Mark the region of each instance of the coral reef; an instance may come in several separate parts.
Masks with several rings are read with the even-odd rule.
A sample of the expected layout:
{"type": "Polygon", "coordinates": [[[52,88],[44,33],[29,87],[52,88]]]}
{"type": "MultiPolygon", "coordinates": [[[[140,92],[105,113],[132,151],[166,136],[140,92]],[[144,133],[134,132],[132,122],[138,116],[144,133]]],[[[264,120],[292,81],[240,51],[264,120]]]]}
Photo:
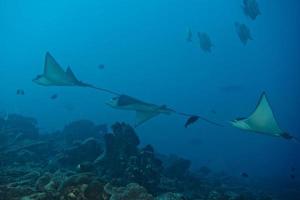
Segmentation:
{"type": "Polygon", "coordinates": [[[254,193],[250,193],[240,187],[230,187],[223,181],[222,176],[213,176],[210,169],[203,167],[194,173],[190,169],[191,161],[175,156],[158,156],[151,144],[139,148],[140,142],[133,128],[125,123],[116,123],[111,127],[113,132],[109,133],[105,125],[98,125],[86,120],[82,120],[71,123],[61,131],[49,134],[40,134],[34,119],[16,115],[10,115],[5,119],[0,119],[0,138],[5,139],[0,142],[0,200],[134,200],[237,200],[252,200],[271,199],[254,193]]]}

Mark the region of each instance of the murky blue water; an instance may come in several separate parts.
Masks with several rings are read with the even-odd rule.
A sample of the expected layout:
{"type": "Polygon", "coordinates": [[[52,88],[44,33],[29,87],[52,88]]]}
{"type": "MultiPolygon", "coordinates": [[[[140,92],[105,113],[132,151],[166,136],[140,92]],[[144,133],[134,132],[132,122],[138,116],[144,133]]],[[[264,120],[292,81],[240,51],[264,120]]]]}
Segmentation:
{"type": "Polygon", "coordinates": [[[231,127],[228,121],[240,116],[247,116],[253,111],[261,93],[266,90],[277,120],[281,127],[292,135],[300,137],[299,112],[299,66],[300,62],[299,53],[299,15],[300,4],[296,1],[259,1],[261,13],[256,20],[252,20],[243,13],[241,0],[193,0],[189,1],[177,0],[153,0],[149,1],[127,0],[108,0],[72,1],[62,0],[42,1],[0,0],[0,110],[5,113],[15,113],[37,118],[41,132],[50,132],[60,129],[69,122],[80,119],[88,119],[98,123],[112,124],[117,121],[134,122],[135,113],[112,109],[104,103],[113,96],[89,89],[65,87],[43,87],[33,83],[32,79],[43,70],[45,52],[49,51],[65,70],[70,65],[77,77],[92,84],[130,95],[146,101],[160,105],[165,104],[179,111],[201,115],[224,124],[224,128],[211,125],[201,120],[186,130],[183,126],[186,119],[176,115],[155,117],[136,129],[142,144],[152,144],[159,152],[176,154],[192,160],[194,168],[205,165],[215,170],[222,170],[234,175],[246,171],[251,177],[249,183],[274,190],[283,186],[295,185],[299,188],[299,171],[295,180],[290,180],[290,167],[300,168],[299,154],[300,145],[294,142],[242,131],[231,127]],[[244,23],[250,28],[253,39],[246,46],[241,43],[235,31],[235,22],[244,23]],[[213,44],[211,53],[202,52],[196,32],[204,32],[209,35],[213,44]],[[186,42],[189,28],[192,33],[192,42],[186,42]],[[17,89],[24,89],[25,95],[16,95],[17,89]],[[50,98],[55,94],[59,96],[54,100],[50,98]]]}

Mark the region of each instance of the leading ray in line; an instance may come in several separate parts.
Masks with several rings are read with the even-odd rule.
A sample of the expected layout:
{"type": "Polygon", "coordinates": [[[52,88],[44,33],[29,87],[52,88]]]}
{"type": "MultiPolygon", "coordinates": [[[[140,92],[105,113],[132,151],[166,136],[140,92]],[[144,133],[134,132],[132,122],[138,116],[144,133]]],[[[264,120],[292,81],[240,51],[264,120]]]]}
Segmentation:
{"type": "Polygon", "coordinates": [[[74,74],[70,67],[68,67],[66,71],[64,71],[54,58],[48,51],[45,56],[45,59],[44,70],[43,74],[39,75],[35,78],[33,80],[36,84],[44,86],[69,86],[86,87],[95,89],[110,93],[116,95],[117,93],[111,91],[106,89],[96,87],[90,84],[88,84],[78,80],[74,74]]]}
{"type": "Polygon", "coordinates": [[[244,130],[263,134],[271,136],[284,138],[287,139],[295,139],[296,141],[296,138],[287,133],[280,128],[275,118],[271,107],[268,100],[265,91],[261,96],[259,101],[254,112],[247,118],[238,118],[232,121],[231,122],[232,125],[237,128],[244,130]]]}
{"type": "Polygon", "coordinates": [[[181,113],[169,108],[165,105],[161,105],[161,106],[149,103],[144,102],[135,98],[131,97],[127,95],[120,95],[118,96],[113,98],[106,103],[108,105],[114,108],[118,109],[135,111],[136,113],[135,127],[136,127],[153,118],[159,115],[160,114],[167,114],[165,115],[175,114],[182,115],[186,117],[189,117],[185,125],[185,127],[195,122],[199,119],[206,121],[215,125],[221,126],[223,126],[216,123],[199,116],[186,114],[187,113],[181,113]]]}

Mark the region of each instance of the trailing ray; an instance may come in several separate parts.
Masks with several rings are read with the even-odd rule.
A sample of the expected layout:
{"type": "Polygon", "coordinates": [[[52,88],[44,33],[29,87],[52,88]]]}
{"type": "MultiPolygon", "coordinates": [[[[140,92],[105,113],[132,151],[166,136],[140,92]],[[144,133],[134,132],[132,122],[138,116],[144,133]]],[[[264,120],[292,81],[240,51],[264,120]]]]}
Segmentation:
{"type": "Polygon", "coordinates": [[[261,96],[254,112],[247,118],[238,118],[232,121],[231,122],[232,125],[237,128],[244,130],[263,134],[277,137],[281,137],[287,139],[295,139],[295,138],[282,130],[279,126],[276,120],[273,112],[268,100],[265,92],[264,91],[261,95],[261,96]]]}
{"type": "Polygon", "coordinates": [[[169,115],[172,114],[176,114],[184,116],[189,118],[185,126],[186,127],[195,122],[199,119],[204,119],[202,120],[206,121],[215,125],[221,126],[223,126],[219,124],[202,117],[194,115],[190,115],[185,113],[178,112],[172,109],[171,109],[164,105],[160,106],[153,104],[144,102],[135,98],[131,97],[127,95],[120,95],[118,96],[113,98],[109,101],[106,104],[110,106],[117,109],[128,110],[134,111],[136,112],[136,116],[135,125],[136,127],[153,118],[159,115],[160,114],[165,114],[169,115]]]}
{"type": "Polygon", "coordinates": [[[96,87],[92,85],[78,80],[73,72],[69,66],[65,72],[62,68],[54,58],[48,51],[45,56],[45,59],[44,70],[43,74],[37,76],[33,81],[34,82],[40,85],[45,86],[70,86],[87,87],[106,92],[114,95],[118,95],[118,93],[112,91],[107,89],[96,87]]]}
{"type": "Polygon", "coordinates": [[[118,96],[113,98],[109,101],[106,104],[110,106],[117,109],[128,110],[135,111],[136,113],[135,127],[139,126],[140,125],[158,115],[163,113],[164,114],[170,114],[174,112],[173,110],[169,109],[165,106],[158,106],[154,104],[147,103],[127,95],[120,95],[118,96]]]}

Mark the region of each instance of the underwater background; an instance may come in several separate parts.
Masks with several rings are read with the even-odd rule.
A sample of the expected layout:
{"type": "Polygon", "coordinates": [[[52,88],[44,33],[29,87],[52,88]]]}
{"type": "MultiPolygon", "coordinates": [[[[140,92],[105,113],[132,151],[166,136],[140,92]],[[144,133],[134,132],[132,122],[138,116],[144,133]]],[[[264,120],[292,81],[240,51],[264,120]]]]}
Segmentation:
{"type": "Polygon", "coordinates": [[[241,0],[189,0],[153,0],[149,1],[127,0],[98,0],[80,1],[56,0],[48,1],[26,0],[0,0],[0,112],[32,117],[37,120],[40,134],[49,134],[61,130],[68,124],[77,120],[87,119],[97,124],[106,124],[110,126],[116,122],[134,123],[134,113],[116,110],[105,105],[112,95],[88,89],[65,87],[41,87],[31,81],[43,69],[45,52],[50,52],[65,70],[70,65],[78,77],[100,87],[108,88],[123,93],[160,105],[165,104],[180,111],[198,114],[222,123],[226,127],[217,127],[202,121],[188,128],[184,128],[185,118],[174,115],[157,117],[135,129],[142,146],[150,144],[161,154],[173,154],[192,161],[191,170],[205,166],[215,172],[223,172],[238,179],[239,184],[274,195],[274,199],[300,199],[300,145],[295,142],[242,131],[230,126],[229,121],[237,117],[244,117],[253,111],[260,95],[263,91],[267,93],[275,115],[281,127],[293,136],[300,137],[299,112],[300,108],[299,79],[300,50],[299,43],[300,4],[297,0],[279,1],[258,1],[261,13],[255,21],[244,15],[241,0]],[[235,22],[244,23],[250,28],[253,38],[246,46],[240,42],[234,27],[235,22]],[[196,32],[206,32],[211,38],[213,46],[210,54],[201,50],[196,32]],[[192,43],[186,40],[189,28],[193,33],[192,43]],[[24,95],[15,95],[18,89],[24,90],[24,95]],[[58,99],[51,99],[52,94],[58,94],[58,99]],[[247,173],[248,178],[241,177],[241,173],[247,173]]]}

